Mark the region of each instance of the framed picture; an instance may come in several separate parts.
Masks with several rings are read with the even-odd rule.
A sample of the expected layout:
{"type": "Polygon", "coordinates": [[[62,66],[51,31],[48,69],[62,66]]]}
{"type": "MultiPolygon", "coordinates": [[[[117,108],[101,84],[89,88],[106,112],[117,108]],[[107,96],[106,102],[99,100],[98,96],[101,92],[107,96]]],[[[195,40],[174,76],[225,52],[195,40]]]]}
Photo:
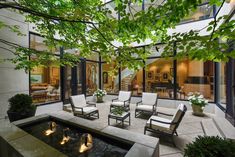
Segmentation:
{"type": "Polygon", "coordinates": [[[147,74],[147,78],[149,79],[153,79],[153,71],[149,71],[147,74]]]}
{"type": "Polygon", "coordinates": [[[106,84],[108,83],[108,73],[107,72],[103,72],[103,83],[106,84]]]}
{"type": "Polygon", "coordinates": [[[59,68],[56,67],[52,67],[52,76],[55,76],[53,77],[59,76],[59,68]]]}
{"type": "Polygon", "coordinates": [[[42,83],[42,75],[35,74],[31,74],[30,81],[31,79],[31,83],[42,83]]]}
{"type": "Polygon", "coordinates": [[[165,80],[168,80],[168,74],[167,73],[163,73],[162,77],[164,81],[165,80]]]}

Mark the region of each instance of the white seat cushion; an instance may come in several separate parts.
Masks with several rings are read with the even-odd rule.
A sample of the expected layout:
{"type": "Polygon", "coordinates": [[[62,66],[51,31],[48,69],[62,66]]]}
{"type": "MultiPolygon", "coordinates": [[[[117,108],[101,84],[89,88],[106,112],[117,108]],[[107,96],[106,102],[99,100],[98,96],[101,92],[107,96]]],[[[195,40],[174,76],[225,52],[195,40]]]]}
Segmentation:
{"type": "MultiPolygon", "coordinates": [[[[95,107],[83,107],[83,114],[88,114],[97,110],[99,110],[95,107]]],[[[73,112],[80,114],[82,114],[82,110],[77,108],[73,109],[76,110],[73,112]]]]}
{"type": "Polygon", "coordinates": [[[70,96],[72,102],[75,107],[83,107],[87,106],[86,99],[85,100],[85,95],[83,94],[79,95],[70,96]]]}
{"type": "Polygon", "coordinates": [[[156,101],[157,101],[157,94],[155,93],[147,93],[143,92],[142,97],[142,103],[145,105],[155,105],[156,101]]]}
{"type": "Polygon", "coordinates": [[[147,105],[139,105],[135,107],[137,108],[135,109],[140,110],[152,112],[153,110],[153,106],[147,105]]]}
{"type": "MultiPolygon", "coordinates": [[[[171,133],[170,126],[170,124],[166,124],[154,121],[152,121],[152,129],[163,131],[165,131],[171,133]]],[[[157,116],[154,116],[154,115],[150,117],[146,124],[147,127],[150,127],[150,120],[152,119],[161,121],[169,123],[171,123],[171,120],[157,116]]]]}
{"type": "Polygon", "coordinates": [[[124,102],[116,101],[115,101],[110,104],[113,106],[124,106],[124,102]]]}
{"type": "Polygon", "coordinates": [[[129,91],[119,91],[118,101],[119,100],[120,101],[124,101],[129,100],[131,96],[131,92],[129,91]]]}
{"type": "MultiPolygon", "coordinates": [[[[184,111],[185,105],[184,104],[180,104],[179,106],[178,104],[177,110],[172,118],[172,122],[176,122],[175,123],[179,122],[179,120],[182,115],[184,111]]],[[[174,129],[175,127],[175,125],[173,125],[172,124],[171,129],[174,129]]]]}

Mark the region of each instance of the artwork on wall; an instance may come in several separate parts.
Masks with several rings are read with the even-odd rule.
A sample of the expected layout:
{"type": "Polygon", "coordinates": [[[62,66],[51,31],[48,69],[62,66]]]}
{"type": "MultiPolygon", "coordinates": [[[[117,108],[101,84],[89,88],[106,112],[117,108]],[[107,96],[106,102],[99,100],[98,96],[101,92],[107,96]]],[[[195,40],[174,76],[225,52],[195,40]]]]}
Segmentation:
{"type": "Polygon", "coordinates": [[[149,71],[147,74],[147,78],[149,79],[153,79],[153,71],[149,71]]]}
{"type": "Polygon", "coordinates": [[[30,79],[32,83],[42,83],[42,75],[37,75],[39,74],[34,75],[36,74],[31,74],[31,75],[30,79]]]}
{"type": "Polygon", "coordinates": [[[163,73],[162,77],[164,81],[165,80],[168,80],[168,74],[167,73],[163,73]]]}
{"type": "Polygon", "coordinates": [[[108,73],[107,72],[103,72],[103,83],[106,84],[108,83],[108,73]]]}
{"type": "Polygon", "coordinates": [[[59,68],[57,67],[52,67],[52,76],[57,77],[55,76],[59,76],[59,68]]]}

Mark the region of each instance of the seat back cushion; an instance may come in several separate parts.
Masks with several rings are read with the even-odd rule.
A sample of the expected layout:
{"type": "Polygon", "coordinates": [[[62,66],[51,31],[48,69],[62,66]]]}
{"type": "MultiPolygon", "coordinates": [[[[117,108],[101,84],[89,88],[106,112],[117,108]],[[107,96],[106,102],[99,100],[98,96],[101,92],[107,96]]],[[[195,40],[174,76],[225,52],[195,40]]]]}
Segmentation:
{"type": "Polygon", "coordinates": [[[129,100],[131,96],[131,92],[129,91],[119,91],[118,101],[119,100],[120,101],[124,101],[129,100]]]}
{"type": "Polygon", "coordinates": [[[74,106],[75,107],[83,107],[87,106],[85,96],[86,95],[82,94],[80,95],[70,96],[70,98],[72,102],[71,102],[74,106]]]}
{"type": "Polygon", "coordinates": [[[149,93],[143,92],[142,97],[142,103],[145,105],[151,105],[151,106],[155,104],[157,100],[157,94],[155,93],[149,93]]]}
{"type": "MultiPolygon", "coordinates": [[[[177,109],[173,117],[172,118],[172,122],[175,123],[180,123],[181,119],[182,121],[182,116],[183,116],[186,110],[185,111],[186,106],[183,104],[179,104],[181,105],[178,105],[177,109]]],[[[178,125],[171,125],[171,129],[175,129],[177,126],[178,125]]]]}

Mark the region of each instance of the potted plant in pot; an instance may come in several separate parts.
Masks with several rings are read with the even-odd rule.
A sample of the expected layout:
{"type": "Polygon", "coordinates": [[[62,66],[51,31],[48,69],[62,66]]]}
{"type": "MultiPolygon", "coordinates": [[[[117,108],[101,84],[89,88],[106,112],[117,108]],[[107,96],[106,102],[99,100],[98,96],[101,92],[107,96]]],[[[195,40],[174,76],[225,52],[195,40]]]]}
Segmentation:
{"type": "Polygon", "coordinates": [[[35,115],[36,110],[36,106],[32,104],[32,97],[26,94],[16,94],[16,95],[12,97],[8,100],[9,102],[9,110],[7,112],[10,122],[11,122],[22,119],[30,117],[35,115]]]}
{"type": "Polygon", "coordinates": [[[94,92],[93,96],[96,96],[97,100],[97,103],[102,103],[103,101],[103,97],[107,94],[105,90],[98,89],[94,92]]]}
{"type": "Polygon", "coordinates": [[[193,113],[193,115],[200,116],[204,116],[203,111],[205,106],[208,105],[208,100],[205,99],[200,93],[196,92],[197,93],[190,93],[188,99],[192,107],[193,113]]]}

